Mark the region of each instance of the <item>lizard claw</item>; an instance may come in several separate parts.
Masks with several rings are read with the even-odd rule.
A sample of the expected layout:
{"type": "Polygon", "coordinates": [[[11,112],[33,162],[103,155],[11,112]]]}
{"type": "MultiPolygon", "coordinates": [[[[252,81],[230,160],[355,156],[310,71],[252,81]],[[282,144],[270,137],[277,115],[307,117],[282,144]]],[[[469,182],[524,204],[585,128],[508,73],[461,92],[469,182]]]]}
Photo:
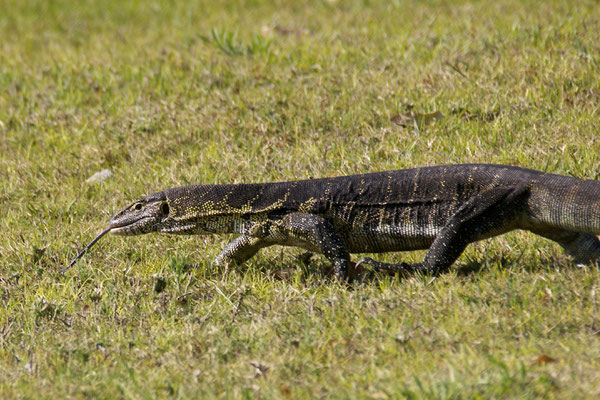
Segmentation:
{"type": "Polygon", "coordinates": [[[363,267],[359,267],[362,260],[357,263],[355,263],[351,261],[349,261],[348,275],[348,280],[351,282],[361,278],[365,271],[363,267]]]}
{"type": "Polygon", "coordinates": [[[363,257],[357,263],[350,262],[348,273],[349,281],[358,281],[362,283],[366,280],[372,279],[373,275],[373,271],[367,269],[362,266],[363,264],[371,266],[377,268],[372,264],[377,262],[369,257],[363,257]]]}
{"type": "Polygon", "coordinates": [[[358,262],[354,264],[354,268],[357,269],[361,269],[362,272],[363,268],[360,268],[361,264],[364,264],[373,266],[374,261],[372,258],[366,257],[362,257],[358,262]]]}

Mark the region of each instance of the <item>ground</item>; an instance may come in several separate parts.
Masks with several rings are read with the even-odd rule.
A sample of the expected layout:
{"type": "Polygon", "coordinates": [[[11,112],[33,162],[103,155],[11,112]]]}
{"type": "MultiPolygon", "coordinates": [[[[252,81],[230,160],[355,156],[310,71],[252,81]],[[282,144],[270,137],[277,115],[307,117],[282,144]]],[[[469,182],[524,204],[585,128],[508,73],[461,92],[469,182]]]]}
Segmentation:
{"type": "MultiPolygon", "coordinates": [[[[269,248],[243,266],[225,271],[211,268],[210,262],[231,237],[107,236],[63,277],[57,272],[104,227],[110,216],[134,199],[164,188],[183,184],[281,181],[440,164],[481,162],[507,164],[599,180],[600,174],[598,122],[600,98],[600,10],[596,1],[460,1],[150,1],[0,0],[0,355],[0,398],[433,398],[595,398],[600,395],[600,273],[594,268],[573,266],[556,245],[533,235],[518,232],[471,245],[449,273],[436,278],[418,276],[402,279],[380,275],[348,288],[332,280],[325,259],[292,249],[269,248]],[[107,180],[88,181],[97,171],[111,170],[107,180]]],[[[377,255],[380,260],[419,260],[424,252],[377,255]]]]}

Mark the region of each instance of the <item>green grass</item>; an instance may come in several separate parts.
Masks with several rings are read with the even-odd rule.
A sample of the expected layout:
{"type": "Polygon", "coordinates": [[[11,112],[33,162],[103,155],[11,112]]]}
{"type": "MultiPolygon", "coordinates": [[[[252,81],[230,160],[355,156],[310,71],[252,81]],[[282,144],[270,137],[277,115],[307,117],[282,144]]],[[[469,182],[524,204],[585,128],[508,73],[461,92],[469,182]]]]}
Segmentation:
{"type": "MultiPolygon", "coordinates": [[[[269,248],[245,266],[230,271],[212,270],[209,263],[230,237],[106,237],[63,277],[57,273],[127,202],[153,191],[190,183],[227,183],[287,180],[459,162],[489,162],[515,165],[600,180],[600,137],[598,133],[600,94],[600,13],[597,2],[469,1],[230,1],[224,2],[35,0],[24,2],[0,0],[0,351],[0,398],[409,398],[596,398],[600,393],[600,275],[597,269],[574,268],[556,245],[527,233],[513,233],[470,246],[450,272],[434,280],[419,276],[400,280],[381,276],[349,289],[330,280],[325,259],[315,256],[307,264],[294,249],[269,248]],[[421,113],[442,112],[446,117],[432,124],[397,125],[394,120],[410,111],[421,113]],[[108,168],[114,175],[102,183],[86,183],[87,177],[108,168]]],[[[424,252],[377,256],[383,260],[419,260],[424,252]]]]}

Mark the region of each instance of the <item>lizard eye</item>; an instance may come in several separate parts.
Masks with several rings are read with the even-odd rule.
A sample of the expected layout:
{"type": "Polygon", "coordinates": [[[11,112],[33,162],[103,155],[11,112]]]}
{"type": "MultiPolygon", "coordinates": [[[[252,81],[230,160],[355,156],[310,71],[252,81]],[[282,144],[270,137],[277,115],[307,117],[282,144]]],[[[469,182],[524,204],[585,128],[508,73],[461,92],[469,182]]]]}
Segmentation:
{"type": "Polygon", "coordinates": [[[166,217],[169,214],[170,210],[169,204],[167,202],[163,202],[161,206],[161,211],[166,217]]]}
{"type": "Polygon", "coordinates": [[[138,211],[142,209],[142,205],[141,203],[137,203],[136,205],[135,203],[134,209],[138,211]]]}

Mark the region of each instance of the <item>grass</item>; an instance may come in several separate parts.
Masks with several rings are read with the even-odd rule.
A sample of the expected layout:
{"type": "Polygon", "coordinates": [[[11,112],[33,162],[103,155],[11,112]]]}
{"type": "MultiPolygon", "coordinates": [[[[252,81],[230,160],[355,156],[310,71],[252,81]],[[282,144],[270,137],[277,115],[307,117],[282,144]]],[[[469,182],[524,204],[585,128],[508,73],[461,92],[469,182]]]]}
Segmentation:
{"type": "MultiPolygon", "coordinates": [[[[517,232],[470,246],[450,272],[434,280],[418,276],[401,280],[380,276],[349,289],[329,280],[324,259],[314,256],[308,264],[294,249],[269,248],[245,266],[228,272],[210,269],[210,262],[230,237],[107,237],[63,277],[57,271],[106,224],[107,218],[131,200],[160,189],[182,184],[276,181],[458,162],[494,162],[599,180],[600,16],[596,2],[532,1],[467,2],[365,1],[236,1],[214,2],[159,1],[77,1],[67,0],[15,2],[0,0],[0,267],[0,398],[315,398],[596,398],[600,393],[600,276],[597,269],[573,267],[557,246],[533,235],[517,232]],[[433,123],[396,124],[410,112],[424,114],[438,111],[445,117],[433,123]],[[90,175],[109,168],[114,175],[104,182],[86,183],[90,175]]],[[[418,260],[424,254],[420,252],[377,256],[383,260],[418,260]]]]}

